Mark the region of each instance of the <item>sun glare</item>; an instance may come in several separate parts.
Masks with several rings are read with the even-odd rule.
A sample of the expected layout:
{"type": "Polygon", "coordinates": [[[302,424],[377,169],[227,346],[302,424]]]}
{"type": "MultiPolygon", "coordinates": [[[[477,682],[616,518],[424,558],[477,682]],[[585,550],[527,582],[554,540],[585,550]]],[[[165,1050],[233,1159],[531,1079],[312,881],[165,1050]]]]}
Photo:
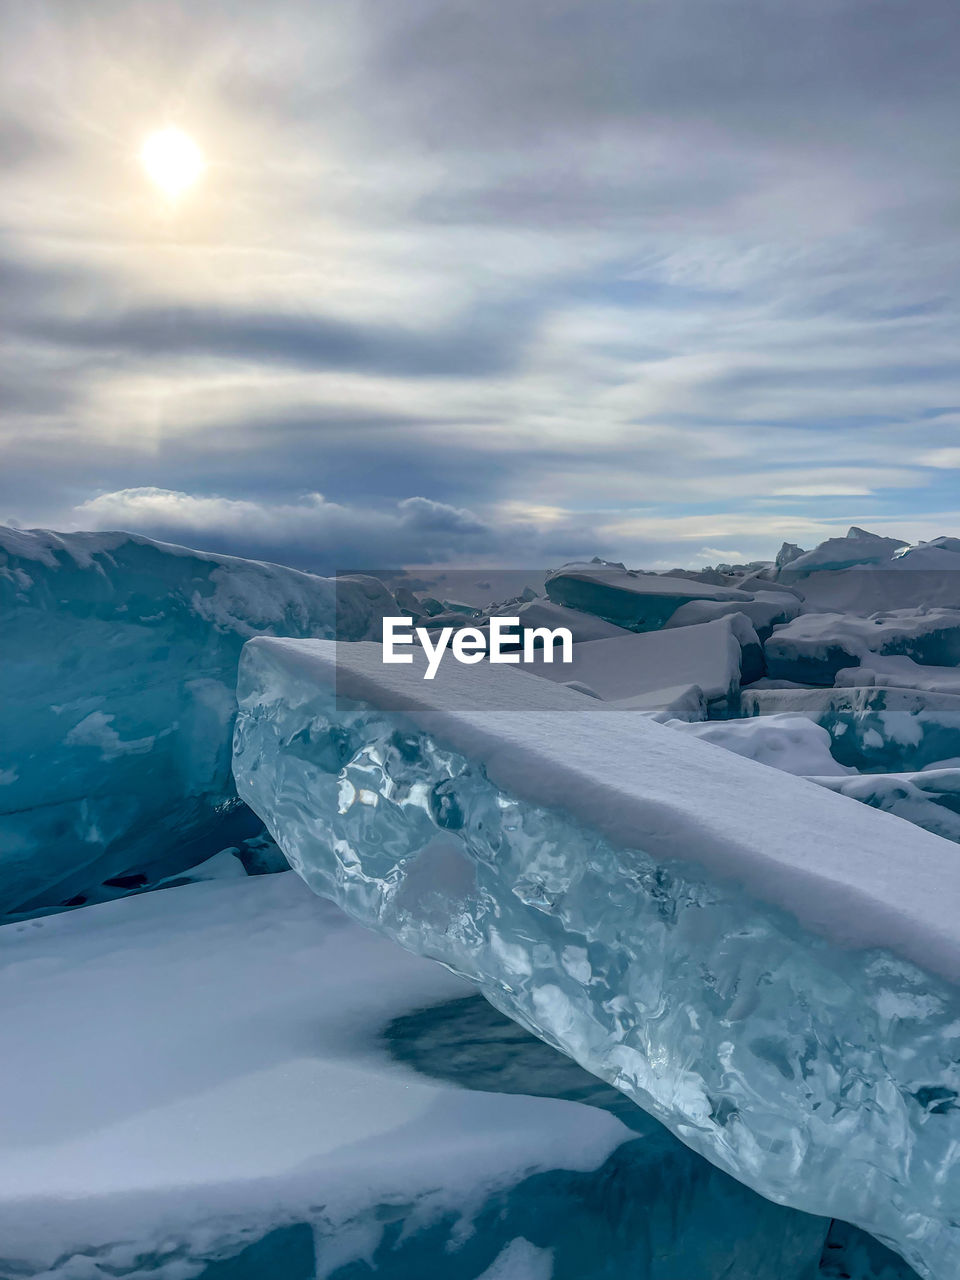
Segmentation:
{"type": "Polygon", "coordinates": [[[196,183],[207,167],[203,153],[195,141],[181,130],[171,126],[151,134],[144,140],[140,152],[141,163],[149,179],[170,199],[176,199],[196,183]]]}

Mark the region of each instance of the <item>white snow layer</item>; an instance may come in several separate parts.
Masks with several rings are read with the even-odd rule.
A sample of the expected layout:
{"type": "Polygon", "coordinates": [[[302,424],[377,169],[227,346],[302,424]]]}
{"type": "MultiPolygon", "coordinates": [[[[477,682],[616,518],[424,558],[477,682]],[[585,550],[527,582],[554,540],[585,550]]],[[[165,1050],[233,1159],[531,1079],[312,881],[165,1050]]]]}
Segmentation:
{"type": "Polygon", "coordinates": [[[854,774],[856,770],[838,763],[830,753],[831,737],[829,731],[799,713],[783,713],[754,718],[687,723],[680,719],[664,721],[666,725],[755,761],[798,776],[844,776],[854,774]]]}
{"type": "Polygon", "coordinates": [[[739,685],[741,652],[735,617],[722,617],[712,621],[671,630],[621,634],[614,638],[593,640],[574,645],[572,663],[546,662],[541,654],[534,663],[525,665],[523,671],[560,683],[576,682],[586,686],[601,700],[624,708],[649,709],[651,694],[697,685],[708,701],[734,696],[739,685]]]}
{"type": "Polygon", "coordinates": [[[379,645],[257,638],[247,644],[240,670],[262,654],[289,683],[291,697],[307,698],[312,687],[336,687],[337,695],[404,712],[460,753],[482,765],[492,781],[522,799],[562,810],[623,848],[641,847],[653,857],[698,864],[710,875],[733,879],[751,894],[794,915],[803,925],[844,945],[884,947],[953,980],[960,981],[960,884],[952,845],[900,820],[828,794],[813,784],[681,735],[645,717],[601,706],[549,681],[519,678],[511,667],[446,665],[432,682],[423,679],[426,657],[416,652],[412,666],[384,666],[379,645]]]}
{"type": "Polygon", "coordinates": [[[871,686],[921,690],[960,695],[960,668],[918,664],[907,656],[883,656],[871,654],[865,656],[860,666],[844,668],[838,672],[835,681],[836,687],[867,687],[871,686]]]}
{"type": "Polygon", "coordinates": [[[0,928],[0,1006],[5,1046],[0,1065],[0,1270],[20,1266],[16,1274],[43,1274],[56,1261],[59,1280],[139,1271],[135,1260],[157,1250],[156,1273],[179,1280],[202,1269],[202,1263],[274,1226],[311,1216],[320,1204],[329,1227],[387,1200],[403,1204],[424,1196],[423,1213],[464,1206],[479,1192],[544,1168],[594,1169],[631,1133],[606,1111],[551,1099],[466,1091],[427,1079],[392,1061],[377,1040],[392,1017],[472,992],[470,984],[360,927],[290,874],[192,885],[0,928]]]}

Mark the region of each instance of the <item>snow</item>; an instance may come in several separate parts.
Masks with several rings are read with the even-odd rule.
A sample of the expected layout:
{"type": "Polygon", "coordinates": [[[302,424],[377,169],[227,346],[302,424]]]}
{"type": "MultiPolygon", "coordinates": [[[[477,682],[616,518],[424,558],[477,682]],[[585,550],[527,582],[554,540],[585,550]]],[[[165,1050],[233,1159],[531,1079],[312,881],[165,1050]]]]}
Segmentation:
{"type": "Polygon", "coordinates": [[[801,603],[794,595],[776,591],[756,591],[752,600],[734,601],[695,600],[681,606],[664,624],[667,629],[707,622],[729,614],[740,613],[749,619],[761,640],[768,638],[774,626],[791,620],[801,612],[801,603]]]}
{"type": "Polygon", "coordinates": [[[849,777],[815,777],[815,781],[843,795],[907,820],[946,839],[960,843],[960,768],[954,767],[927,768],[922,771],[893,774],[866,774],[849,777]]]}
{"type": "Polygon", "coordinates": [[[864,617],[832,612],[805,614],[776,629],[764,647],[768,673],[772,677],[823,685],[833,684],[838,671],[862,661],[869,654],[906,655],[922,663],[960,663],[960,610],[934,608],[922,610],[899,609],[864,617]]]}
{"type": "Polygon", "coordinates": [[[136,1261],[155,1250],[165,1261],[155,1273],[178,1280],[271,1227],[322,1212],[323,1232],[367,1212],[375,1229],[377,1205],[423,1200],[422,1212],[463,1211],[486,1189],[510,1184],[538,1169],[594,1170],[631,1133],[606,1111],[551,1099],[464,1091],[414,1073],[390,1059],[378,1037],[397,1014],[470,993],[466,982],[360,928],[290,874],[193,885],[0,929],[0,1002],[6,1049],[0,1065],[0,1122],[6,1139],[0,1157],[0,1268],[34,1275],[52,1266],[66,1280],[139,1272],[136,1261]]]}
{"type": "Polygon", "coordinates": [[[237,665],[243,641],[255,634],[379,636],[381,617],[394,611],[393,600],[378,581],[360,578],[326,579],[272,565],[201,553],[122,533],[66,534],[0,528],[0,816],[0,889],[5,911],[29,913],[100,895],[104,881],[119,875],[167,876],[254,832],[259,824],[237,801],[229,766],[237,665]]]}
{"type": "Polygon", "coordinates": [[[708,712],[707,701],[702,689],[697,684],[682,684],[653,690],[646,693],[632,696],[627,705],[631,711],[647,715],[659,722],[670,720],[693,721],[704,721],[708,712]]]}
{"type": "Polygon", "coordinates": [[[922,665],[905,656],[895,656],[885,657],[872,654],[865,656],[860,666],[840,669],[837,674],[835,682],[837,687],[862,687],[871,686],[916,689],[960,695],[960,669],[953,667],[922,665]]]}
{"type": "Polygon", "coordinates": [[[631,1097],[695,1150],[769,1199],[853,1222],[892,1244],[927,1277],[954,1275],[960,1268],[960,1111],[941,1106],[933,1119],[924,1098],[960,1095],[960,896],[954,844],[901,819],[625,711],[604,707],[567,688],[491,666],[453,667],[426,683],[418,666],[383,667],[378,646],[258,639],[246,645],[241,665],[234,768],[240,793],[261,815],[299,875],[362,922],[472,978],[495,1005],[631,1097]]]}
{"type": "Polygon", "coordinates": [[[901,540],[884,537],[854,526],[849,529],[847,536],[828,539],[813,550],[791,558],[780,566],[782,575],[787,582],[817,570],[840,570],[859,565],[885,563],[891,560],[896,552],[908,545],[901,540]]]}
{"type": "MultiPolygon", "coordinates": [[[[882,564],[861,566],[838,572],[817,572],[798,581],[802,589],[804,611],[839,612],[865,617],[895,609],[921,610],[936,607],[954,609],[960,608],[960,555],[944,556],[950,562],[937,568],[919,563],[906,556],[882,564]]],[[[777,586],[788,585],[778,581],[777,586]]]]}
{"type": "MultiPolygon", "coordinates": [[[[828,730],[803,715],[789,712],[746,719],[691,723],[661,718],[661,723],[758,762],[810,780],[844,796],[903,819],[941,837],[960,843],[960,760],[941,760],[927,765],[920,771],[892,773],[861,773],[853,766],[840,764],[831,752],[835,742],[828,730]]],[[[888,746],[882,734],[870,727],[862,734],[868,746],[880,751],[888,746]]]]}
{"type": "Polygon", "coordinates": [[[739,689],[741,646],[736,634],[737,624],[734,618],[727,617],[675,630],[623,634],[615,638],[588,641],[574,646],[572,663],[545,662],[542,656],[522,667],[522,672],[560,683],[575,681],[589,687],[599,699],[623,708],[650,709],[650,695],[670,690],[669,699],[655,699],[654,706],[661,707],[676,695],[676,689],[698,686],[707,700],[734,699],[739,689]]]}
{"type": "Polygon", "coordinates": [[[537,599],[515,607],[505,608],[497,611],[500,616],[517,616],[523,629],[545,627],[552,629],[564,627],[570,630],[574,644],[618,637],[630,633],[587,612],[568,608],[545,599],[537,599]]]}
{"type": "Polygon", "coordinates": [[[841,763],[872,772],[896,772],[917,770],[955,756],[960,742],[960,696],[921,690],[877,687],[849,687],[829,689],[810,689],[793,686],[781,689],[753,687],[741,693],[741,713],[745,716],[765,716],[787,712],[801,713],[828,730],[833,738],[833,756],[841,763]]]}
{"type": "Polygon", "coordinates": [[[827,730],[799,713],[784,713],[754,718],[688,723],[678,720],[662,721],[668,726],[747,758],[798,776],[821,775],[845,776],[856,772],[852,767],[841,765],[831,755],[831,735],[827,730]]]}
{"type": "Polygon", "coordinates": [[[553,1273],[553,1261],[552,1250],[539,1249],[521,1237],[510,1242],[478,1280],[551,1280],[553,1273]]]}

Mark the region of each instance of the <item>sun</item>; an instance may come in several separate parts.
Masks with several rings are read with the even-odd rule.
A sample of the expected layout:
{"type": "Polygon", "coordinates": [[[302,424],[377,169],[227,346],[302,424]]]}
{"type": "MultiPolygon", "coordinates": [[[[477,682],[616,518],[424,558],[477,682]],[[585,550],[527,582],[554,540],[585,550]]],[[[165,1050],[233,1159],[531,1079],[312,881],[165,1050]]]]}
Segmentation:
{"type": "Polygon", "coordinates": [[[191,137],[176,127],[171,126],[152,133],[145,138],[140,150],[140,161],[148,177],[163,193],[168,199],[175,199],[195,185],[206,169],[206,161],[201,149],[191,137]]]}

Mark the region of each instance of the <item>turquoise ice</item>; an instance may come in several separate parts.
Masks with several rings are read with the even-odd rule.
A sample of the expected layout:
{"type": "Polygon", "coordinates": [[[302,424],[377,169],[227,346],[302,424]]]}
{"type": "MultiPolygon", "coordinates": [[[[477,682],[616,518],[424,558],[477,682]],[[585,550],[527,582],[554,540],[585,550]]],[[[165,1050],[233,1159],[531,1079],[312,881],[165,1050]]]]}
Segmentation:
{"type": "Polygon", "coordinates": [[[236,797],[229,766],[237,665],[242,644],[255,634],[334,636],[337,628],[350,639],[379,632],[379,618],[394,607],[387,591],[373,579],[335,581],[276,566],[195,552],[122,533],[59,534],[0,528],[0,915],[81,902],[111,878],[133,886],[179,871],[259,830],[259,823],[236,797]]]}
{"type": "Polygon", "coordinates": [[[234,766],[239,792],[261,816],[306,882],[361,921],[472,979],[495,1005],[628,1095],[714,1163],[774,1201],[854,1222],[893,1246],[928,1278],[951,1280],[960,1270],[960,906],[954,845],[900,820],[625,712],[607,709],[546,681],[499,668],[453,668],[428,684],[415,668],[383,668],[377,646],[255,639],[242,656],[234,766]]]}

